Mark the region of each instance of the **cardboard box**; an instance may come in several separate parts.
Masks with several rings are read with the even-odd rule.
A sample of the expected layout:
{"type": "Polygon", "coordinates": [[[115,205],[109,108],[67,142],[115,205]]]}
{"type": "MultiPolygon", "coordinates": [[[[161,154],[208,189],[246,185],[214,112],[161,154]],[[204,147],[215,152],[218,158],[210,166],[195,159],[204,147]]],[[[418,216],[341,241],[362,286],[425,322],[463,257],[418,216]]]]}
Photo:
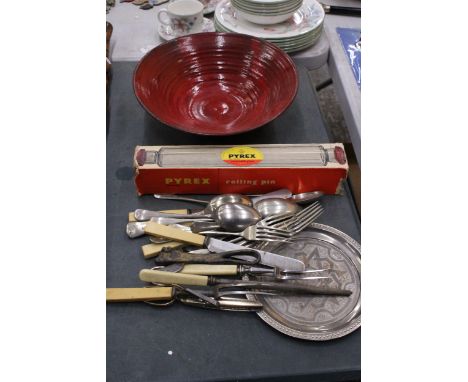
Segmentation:
{"type": "Polygon", "coordinates": [[[336,194],[341,192],[341,183],[347,178],[348,164],[343,145],[339,143],[331,144],[289,144],[230,146],[137,146],[134,154],[135,182],[139,194],[167,193],[172,194],[221,194],[226,193],[261,194],[286,187],[294,193],[299,193],[320,190],[327,194],[336,194]]]}

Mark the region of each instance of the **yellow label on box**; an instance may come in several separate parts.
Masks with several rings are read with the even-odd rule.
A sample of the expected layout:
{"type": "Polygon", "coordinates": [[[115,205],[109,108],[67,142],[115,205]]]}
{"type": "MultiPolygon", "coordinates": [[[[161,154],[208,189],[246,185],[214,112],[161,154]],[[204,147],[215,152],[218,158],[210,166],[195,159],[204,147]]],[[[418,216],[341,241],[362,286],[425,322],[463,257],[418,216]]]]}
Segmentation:
{"type": "Polygon", "coordinates": [[[225,162],[235,166],[247,166],[256,164],[261,162],[264,158],[263,152],[258,149],[246,146],[236,146],[226,150],[221,153],[221,159],[225,162]]]}

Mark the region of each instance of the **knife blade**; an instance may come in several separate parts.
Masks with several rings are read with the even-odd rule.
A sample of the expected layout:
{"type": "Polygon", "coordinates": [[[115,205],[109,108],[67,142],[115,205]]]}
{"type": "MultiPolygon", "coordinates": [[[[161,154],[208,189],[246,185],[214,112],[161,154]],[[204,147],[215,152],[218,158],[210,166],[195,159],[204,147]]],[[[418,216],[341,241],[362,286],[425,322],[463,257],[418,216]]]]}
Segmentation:
{"type": "MultiPolygon", "coordinates": [[[[265,265],[273,267],[277,267],[281,269],[304,271],[305,269],[305,264],[300,260],[269,252],[260,250],[257,250],[260,254],[261,259],[260,262],[265,265]]],[[[242,245],[226,242],[218,239],[212,238],[207,238],[205,246],[212,252],[221,252],[235,250],[239,250],[246,249],[242,245]]],[[[243,258],[240,254],[239,258],[243,258]]]]}
{"type": "MultiPolygon", "coordinates": [[[[163,225],[149,221],[145,227],[145,233],[154,236],[161,236],[170,239],[200,246],[204,246],[212,252],[222,252],[234,250],[244,250],[247,248],[240,245],[201,235],[183,231],[179,229],[163,225]]],[[[299,271],[305,271],[305,264],[300,260],[261,250],[256,250],[260,255],[261,258],[260,263],[268,266],[277,267],[281,269],[299,271]]]]}

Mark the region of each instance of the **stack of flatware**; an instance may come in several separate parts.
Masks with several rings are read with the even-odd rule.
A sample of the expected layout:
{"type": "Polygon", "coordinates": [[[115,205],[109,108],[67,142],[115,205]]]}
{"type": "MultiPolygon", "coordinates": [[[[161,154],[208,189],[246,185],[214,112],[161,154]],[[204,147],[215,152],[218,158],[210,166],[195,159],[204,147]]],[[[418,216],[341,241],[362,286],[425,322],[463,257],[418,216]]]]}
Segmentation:
{"type": "Polygon", "coordinates": [[[139,277],[143,281],[153,284],[153,288],[115,288],[108,291],[108,301],[145,301],[159,306],[177,300],[190,305],[231,310],[261,310],[261,304],[247,300],[247,295],[263,294],[272,295],[324,295],[347,296],[352,292],[347,290],[316,285],[298,285],[290,282],[296,280],[321,280],[330,278],[331,269],[306,269],[304,263],[298,259],[261,250],[257,247],[269,242],[287,242],[307,227],[322,214],[323,208],[317,199],[321,196],[320,192],[293,195],[287,190],[279,190],[269,194],[253,197],[236,194],[219,195],[208,202],[170,195],[154,195],[159,199],[177,199],[205,203],[205,208],[197,213],[189,210],[152,211],[138,209],[128,215],[127,234],[131,238],[147,235],[153,240],[142,248],[145,259],[154,258],[156,266],[141,270],[139,277]],[[300,207],[294,200],[312,203],[305,208],[300,207]],[[185,286],[206,287],[202,292],[185,286]]]}

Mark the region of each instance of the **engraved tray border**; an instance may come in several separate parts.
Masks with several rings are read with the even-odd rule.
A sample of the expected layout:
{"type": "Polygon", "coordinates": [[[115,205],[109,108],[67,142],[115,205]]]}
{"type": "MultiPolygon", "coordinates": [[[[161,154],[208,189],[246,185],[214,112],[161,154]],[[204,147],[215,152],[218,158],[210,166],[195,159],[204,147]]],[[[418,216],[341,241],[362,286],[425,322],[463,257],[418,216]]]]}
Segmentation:
{"type": "MultiPolygon", "coordinates": [[[[289,336],[301,339],[319,341],[325,341],[340,338],[354,331],[359,328],[361,324],[360,307],[361,296],[360,295],[355,306],[359,305],[359,310],[355,317],[344,327],[337,330],[333,330],[326,332],[315,333],[313,332],[306,332],[291,328],[285,325],[272,317],[264,311],[257,312],[258,316],[265,322],[277,330],[289,336]]],[[[360,266],[361,258],[361,247],[359,243],[349,236],[341,231],[329,226],[317,223],[312,223],[307,230],[317,230],[325,234],[332,234],[336,236],[335,239],[340,238],[343,244],[352,247],[357,254],[358,254],[356,259],[360,266]]],[[[259,301],[254,295],[253,295],[246,295],[249,300],[259,301]]],[[[359,295],[361,292],[360,282],[358,287],[359,295]]],[[[359,276],[362,274],[359,266],[358,272],[359,276]]],[[[340,252],[349,257],[348,254],[342,251],[340,252]]]]}

